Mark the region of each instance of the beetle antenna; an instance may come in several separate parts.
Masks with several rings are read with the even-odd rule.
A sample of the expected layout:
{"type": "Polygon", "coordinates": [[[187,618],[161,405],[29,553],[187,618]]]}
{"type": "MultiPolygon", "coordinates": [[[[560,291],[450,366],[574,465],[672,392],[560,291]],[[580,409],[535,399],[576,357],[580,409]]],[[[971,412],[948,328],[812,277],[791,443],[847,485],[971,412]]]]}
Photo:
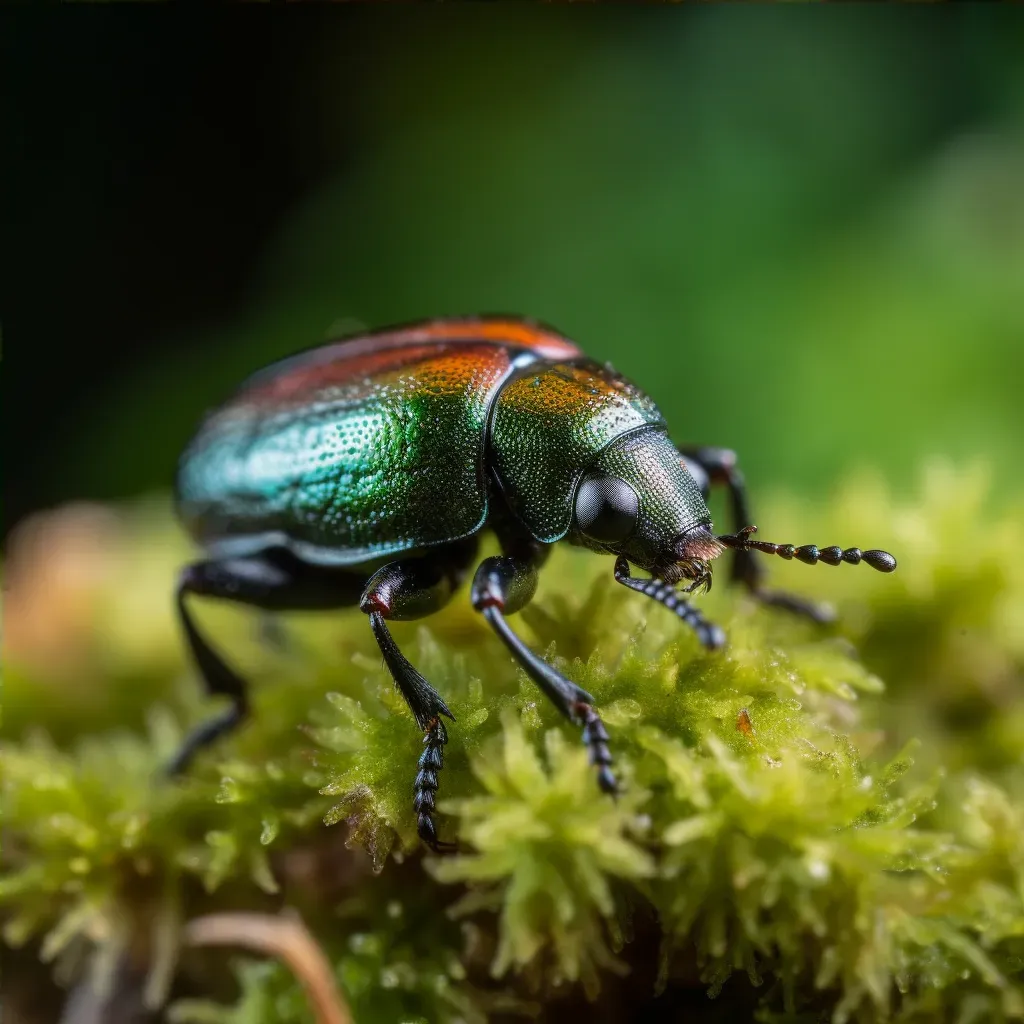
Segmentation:
{"type": "Polygon", "coordinates": [[[752,536],[757,530],[757,526],[747,526],[735,534],[718,536],[717,540],[727,547],[737,550],[754,550],[769,554],[775,554],[787,560],[796,559],[807,564],[815,564],[821,561],[831,565],[838,565],[842,562],[858,564],[862,561],[878,571],[888,573],[896,570],[897,562],[893,555],[883,550],[875,549],[864,551],[856,547],[843,549],[838,546],[819,548],[814,545],[795,546],[791,544],[778,544],[765,541],[753,540],[752,536]]]}

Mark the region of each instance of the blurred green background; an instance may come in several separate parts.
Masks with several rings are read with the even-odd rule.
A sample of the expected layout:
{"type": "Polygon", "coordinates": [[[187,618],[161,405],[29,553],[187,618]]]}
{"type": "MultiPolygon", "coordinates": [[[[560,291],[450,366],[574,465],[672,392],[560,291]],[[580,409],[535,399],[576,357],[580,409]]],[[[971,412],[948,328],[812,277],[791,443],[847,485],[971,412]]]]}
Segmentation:
{"type": "Polygon", "coordinates": [[[4,318],[16,357],[7,370],[6,413],[18,432],[8,460],[8,523],[37,507],[80,496],[110,498],[169,485],[177,453],[204,409],[260,364],[350,329],[454,312],[521,312],[550,322],[639,382],[663,407],[677,440],[735,447],[755,489],[778,484],[806,493],[836,481],[849,466],[875,464],[909,490],[921,459],[933,453],[990,458],[1004,490],[1019,485],[1024,421],[1024,11],[1020,8],[565,8],[489,5],[307,10],[283,23],[263,9],[241,17],[76,11],[58,22],[24,16],[4,32],[3,65],[18,98],[11,123],[10,286],[4,318]]]}

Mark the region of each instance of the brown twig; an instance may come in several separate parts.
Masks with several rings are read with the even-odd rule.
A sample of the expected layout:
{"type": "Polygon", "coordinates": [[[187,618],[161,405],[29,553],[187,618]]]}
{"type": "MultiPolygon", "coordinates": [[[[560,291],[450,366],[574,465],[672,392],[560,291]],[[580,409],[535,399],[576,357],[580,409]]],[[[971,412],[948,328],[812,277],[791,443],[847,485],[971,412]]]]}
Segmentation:
{"type": "Polygon", "coordinates": [[[353,1019],[337,986],[330,964],[315,939],[297,916],[279,916],[240,912],[212,914],[192,920],[184,929],[184,941],[191,945],[237,945],[276,956],[287,964],[302,984],[316,1016],[317,1024],[353,1024],[353,1019]]]}

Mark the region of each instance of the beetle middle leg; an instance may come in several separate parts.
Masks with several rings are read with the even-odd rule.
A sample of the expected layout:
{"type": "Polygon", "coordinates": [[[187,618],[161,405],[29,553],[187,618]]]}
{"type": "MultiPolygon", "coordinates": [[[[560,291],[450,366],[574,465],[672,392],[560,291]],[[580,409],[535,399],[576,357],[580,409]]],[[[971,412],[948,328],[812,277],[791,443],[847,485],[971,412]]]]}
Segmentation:
{"type": "Polygon", "coordinates": [[[583,728],[583,739],[590,761],[597,769],[598,784],[606,793],[617,792],[617,781],[610,767],[612,760],[607,743],[609,737],[601,718],[593,706],[594,698],[556,670],[531,650],[508,625],[505,616],[518,611],[528,603],[536,590],[538,565],[545,559],[546,551],[539,543],[523,541],[509,547],[505,554],[487,558],[478,567],[472,586],[472,602],[475,609],[480,611],[519,664],[566,718],[583,728]]]}
{"type": "MultiPolygon", "coordinates": [[[[720,485],[727,487],[729,493],[731,518],[736,530],[741,530],[751,523],[744,478],[738,467],[736,454],[729,449],[714,447],[681,448],[680,453],[687,469],[694,478],[706,499],[711,486],[720,485]]],[[[763,603],[774,606],[808,617],[817,622],[832,622],[835,616],[830,607],[784,592],[773,591],[765,587],[766,574],[754,551],[738,549],[734,551],[730,576],[731,581],[743,585],[752,596],[763,603]]]]}
{"type": "Polygon", "coordinates": [[[424,735],[424,748],[418,762],[418,771],[414,786],[414,808],[417,814],[417,834],[435,852],[453,848],[454,844],[439,841],[433,817],[438,780],[437,773],[443,766],[443,749],[449,738],[441,716],[454,722],[454,717],[438,693],[404,656],[387,628],[386,620],[407,620],[421,618],[438,610],[446,604],[465,575],[476,553],[476,540],[472,539],[424,556],[398,560],[388,563],[372,575],[366,585],[359,602],[361,610],[368,615],[371,627],[388,669],[424,735]]]}

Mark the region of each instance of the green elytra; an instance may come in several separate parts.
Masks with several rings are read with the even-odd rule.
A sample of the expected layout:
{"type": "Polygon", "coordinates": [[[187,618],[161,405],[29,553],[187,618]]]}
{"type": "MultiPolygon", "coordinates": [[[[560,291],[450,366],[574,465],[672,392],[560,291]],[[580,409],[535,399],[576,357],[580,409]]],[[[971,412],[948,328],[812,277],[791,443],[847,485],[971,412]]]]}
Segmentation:
{"type": "Polygon", "coordinates": [[[711,584],[711,561],[727,547],[734,550],[731,578],[760,600],[822,620],[824,610],[798,598],[765,590],[755,550],[812,563],[863,562],[889,572],[896,562],[887,552],[774,544],[753,540],[743,485],[733,453],[721,448],[675,448],[654,401],[609,366],[595,363],[557,332],[527,320],[507,317],[470,317],[416,323],[337,342],[286,359],[253,376],[207,417],[181,459],[177,482],[177,511],[206,556],[183,569],[177,592],[179,613],[188,644],[208,692],[230,697],[229,709],[192,731],[171,767],[180,772],[198,750],[238,725],[248,712],[248,686],[199,633],[184,599],[191,594],[219,597],[274,611],[359,606],[367,617],[386,664],[425,739],[413,788],[418,834],[435,851],[451,845],[439,841],[433,816],[450,711],[439,694],[402,654],[386,625],[389,620],[420,618],[442,608],[476,565],[469,598],[520,665],[566,718],[578,725],[602,790],[616,791],[607,731],[588,694],[530,650],[506,621],[532,598],[549,546],[563,540],[615,557],[614,578],[673,612],[712,650],[726,642],[722,630],[705,619],[688,597],[711,584]],[[712,483],[728,487],[737,533],[715,536],[705,498],[712,483]],[[503,553],[476,564],[479,535],[486,526],[496,533],[503,553]],[[632,564],[650,572],[650,579],[632,575],[632,564]]]}
{"type": "MultiPolygon", "coordinates": [[[[326,365],[320,352],[288,360],[258,375],[208,418],[181,461],[178,479],[179,513],[192,534],[212,551],[237,556],[278,544],[319,565],[359,565],[402,552],[447,544],[481,531],[495,502],[503,503],[538,542],[554,543],[570,533],[575,488],[585,472],[601,464],[602,453],[632,433],[632,459],[618,458],[619,470],[641,497],[641,517],[650,533],[660,524],[666,541],[711,518],[698,488],[667,436],[665,422],[651,399],[616,373],[579,355],[568,361],[548,361],[537,350],[500,341],[460,339],[348,355],[342,345],[326,365]]],[[[651,568],[637,545],[636,563],[651,568]]]]}

